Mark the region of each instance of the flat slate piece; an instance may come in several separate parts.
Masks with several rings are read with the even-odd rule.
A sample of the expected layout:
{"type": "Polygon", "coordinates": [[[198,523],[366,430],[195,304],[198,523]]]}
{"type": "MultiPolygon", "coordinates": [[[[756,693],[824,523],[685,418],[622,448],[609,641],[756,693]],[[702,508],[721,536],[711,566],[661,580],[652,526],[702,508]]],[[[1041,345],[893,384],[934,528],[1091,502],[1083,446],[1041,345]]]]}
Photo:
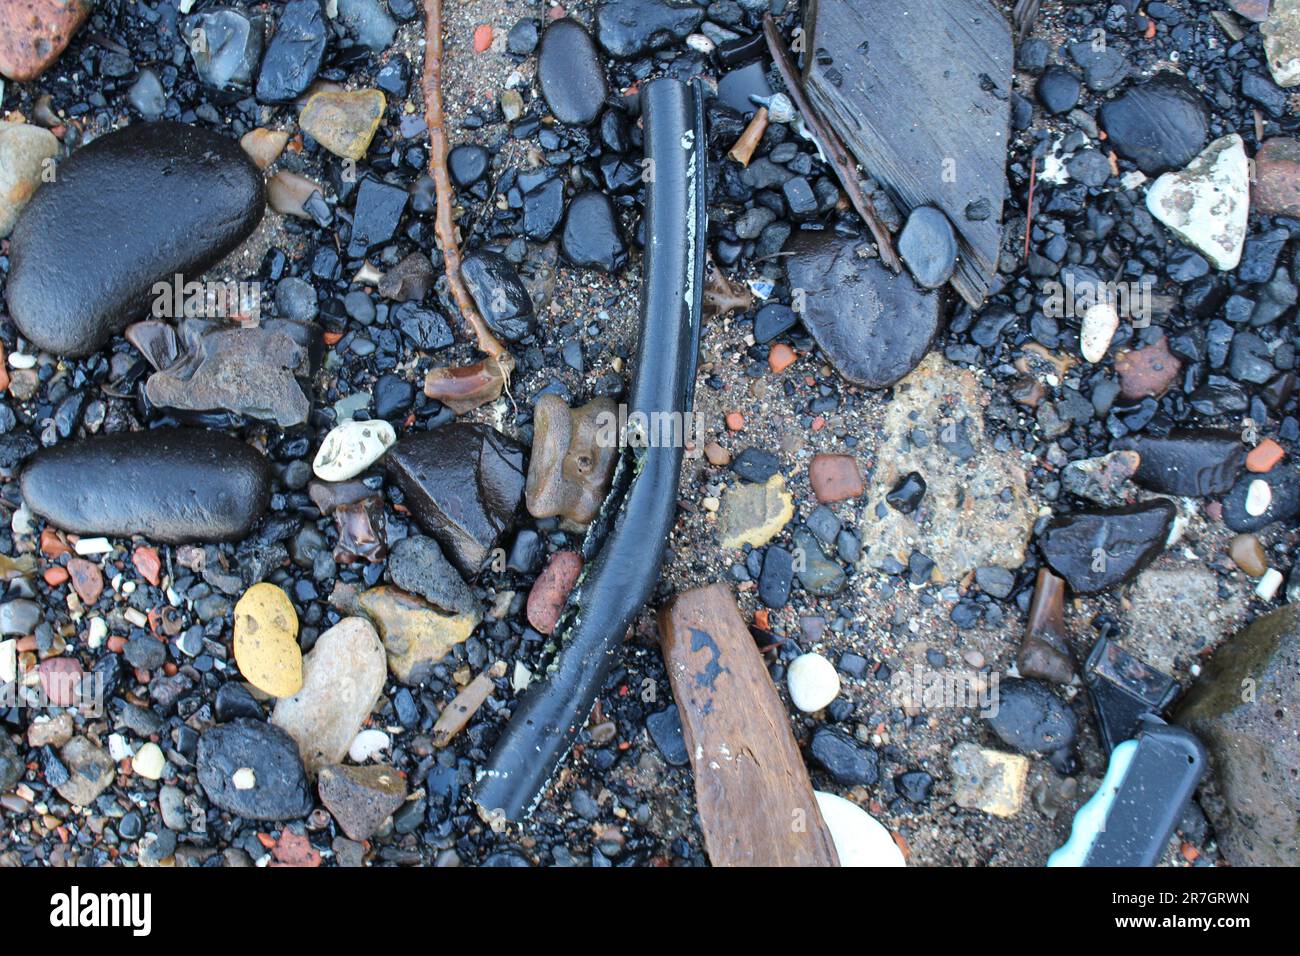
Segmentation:
{"type": "Polygon", "coordinates": [[[1009,24],[988,0],[807,0],[804,35],[812,37],[803,79],[810,100],[824,115],[869,174],[879,181],[904,214],[921,205],[933,205],[945,211],[959,235],[961,256],[951,285],[975,308],[984,301],[999,256],[1013,58],[1009,24]],[[968,219],[967,208],[983,200],[989,205],[987,218],[968,219]]]}
{"type": "Polygon", "coordinates": [[[721,583],[680,593],[658,612],[660,641],[695,778],[697,804],[709,859],[713,866],[839,866],[839,860],[817,804],[787,713],[729,589],[721,583]]]}

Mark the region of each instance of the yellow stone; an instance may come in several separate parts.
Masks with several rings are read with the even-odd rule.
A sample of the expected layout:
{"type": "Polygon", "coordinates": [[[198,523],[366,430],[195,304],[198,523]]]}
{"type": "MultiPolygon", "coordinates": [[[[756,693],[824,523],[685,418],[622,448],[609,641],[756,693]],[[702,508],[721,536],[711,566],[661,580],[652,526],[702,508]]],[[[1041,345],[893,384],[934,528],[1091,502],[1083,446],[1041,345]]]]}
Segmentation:
{"type": "Polygon", "coordinates": [[[279,698],[294,696],[303,686],[302,653],[297,639],[299,622],[288,596],[277,586],[263,582],[248,589],[236,605],[234,612],[234,654],[241,673],[254,686],[268,695],[279,698]]]}
{"type": "Polygon", "coordinates": [[[375,622],[385,647],[390,671],[401,683],[416,684],[423,682],[432,666],[443,659],[454,646],[466,640],[473,632],[481,618],[481,614],[446,614],[422,599],[391,586],[383,585],[364,592],[358,598],[358,607],[375,622]]]}
{"type": "Polygon", "coordinates": [[[730,487],[722,500],[718,523],[719,534],[723,548],[738,549],[747,544],[755,548],[765,545],[781,531],[794,515],[793,497],[786,489],[784,476],[776,473],[764,484],[744,483],[730,487]]]}
{"type": "Polygon", "coordinates": [[[301,112],[299,122],[302,129],[325,148],[339,157],[356,161],[364,158],[384,113],[386,102],[383,92],[373,89],[354,91],[326,91],[317,93],[309,99],[301,112]]]}

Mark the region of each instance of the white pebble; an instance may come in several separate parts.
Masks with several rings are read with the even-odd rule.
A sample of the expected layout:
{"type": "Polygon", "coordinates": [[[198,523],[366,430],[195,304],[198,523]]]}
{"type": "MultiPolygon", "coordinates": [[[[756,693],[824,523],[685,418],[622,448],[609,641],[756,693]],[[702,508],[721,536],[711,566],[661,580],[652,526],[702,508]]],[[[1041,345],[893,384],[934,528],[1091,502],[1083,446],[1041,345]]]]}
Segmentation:
{"type": "Polygon", "coordinates": [[[25,503],[14,511],[11,520],[11,529],[14,535],[20,537],[34,534],[35,530],[32,514],[25,503]]]}
{"type": "Polygon", "coordinates": [[[17,674],[17,656],[15,639],[7,639],[0,642],[0,684],[7,684],[16,680],[17,674]]]}
{"type": "Polygon", "coordinates": [[[829,831],[842,867],[906,867],[905,858],[887,829],[855,803],[830,793],[815,791],[818,807],[829,831]]]}
{"type": "Polygon", "coordinates": [[[150,780],[158,780],[162,776],[166,761],[163,753],[157,744],[148,741],[138,751],[132,761],[132,768],[135,774],[150,780]]]}
{"type": "Polygon", "coordinates": [[[1092,305],[1083,316],[1080,336],[1081,352],[1086,361],[1094,364],[1103,361],[1119,325],[1119,317],[1113,304],[1103,301],[1092,305]]]}
{"type": "Polygon", "coordinates": [[[793,103],[785,93],[776,93],[767,102],[768,116],[769,122],[781,124],[788,123],[793,120],[795,113],[793,103]]]}
{"type": "Polygon", "coordinates": [[[390,745],[390,738],[385,732],[375,729],[366,729],[359,732],[350,745],[348,753],[351,760],[355,763],[361,764],[389,749],[390,745]]]}
{"type": "Polygon", "coordinates": [[[352,420],[339,424],[327,434],[313,461],[313,470],[317,477],[325,481],[343,481],[356,477],[377,461],[396,440],[395,432],[391,424],[383,420],[356,421],[352,420]]]}
{"type": "Polygon", "coordinates": [[[237,790],[249,790],[254,788],[257,782],[254,771],[250,768],[245,767],[236,770],[231,779],[234,786],[237,790]]]}
{"type": "Polygon", "coordinates": [[[101,647],[104,643],[108,633],[107,623],[103,617],[94,617],[89,621],[86,640],[89,648],[93,650],[101,647]]]}
{"type": "Polygon", "coordinates": [[[29,369],[34,367],[37,363],[37,356],[16,352],[9,355],[8,360],[11,367],[15,369],[29,369]]]}
{"type": "Polygon", "coordinates": [[[1283,576],[1277,569],[1269,567],[1260,579],[1255,590],[1256,595],[1264,601],[1272,601],[1283,583],[1283,576]]]}
{"type": "Polygon", "coordinates": [[[83,538],[77,540],[73,548],[79,556],[90,556],[110,553],[113,548],[107,537],[83,538]]]}
{"type": "Polygon", "coordinates": [[[715,48],[714,42],[708,37],[702,34],[696,33],[689,35],[686,39],[686,43],[689,48],[705,55],[712,53],[715,48]]]}
{"type": "Polygon", "coordinates": [[[1254,479],[1248,487],[1245,503],[1245,510],[1251,517],[1258,517],[1264,514],[1270,507],[1272,500],[1272,493],[1270,485],[1262,479],[1254,479]]]}
{"type": "Polygon", "coordinates": [[[148,622],[147,616],[136,608],[129,608],[123,612],[123,616],[128,622],[137,627],[143,628],[147,626],[148,622]]]}
{"type": "Polygon", "coordinates": [[[133,757],[133,753],[124,736],[120,734],[111,734],[108,739],[108,747],[111,759],[116,763],[133,757]]]}
{"type": "Polygon", "coordinates": [[[833,665],[823,656],[812,652],[798,657],[788,666],[787,681],[791,697],[797,709],[809,713],[819,711],[828,705],[838,696],[841,687],[839,677],[833,665]]]}
{"type": "Polygon", "coordinates": [[[533,675],[529,668],[520,661],[516,661],[514,667],[511,680],[512,689],[517,693],[520,693],[527,689],[533,678],[533,675]]]}

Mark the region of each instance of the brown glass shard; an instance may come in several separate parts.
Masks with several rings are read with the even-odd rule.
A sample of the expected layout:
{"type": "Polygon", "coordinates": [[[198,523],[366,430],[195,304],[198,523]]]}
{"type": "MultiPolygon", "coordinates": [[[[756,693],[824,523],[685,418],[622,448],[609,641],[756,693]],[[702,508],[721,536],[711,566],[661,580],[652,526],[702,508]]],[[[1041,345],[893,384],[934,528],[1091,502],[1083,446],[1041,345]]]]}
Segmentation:
{"type": "Polygon", "coordinates": [[[1017,667],[1021,676],[1065,684],[1073,679],[1074,667],[1067,640],[1064,619],[1065,581],[1044,567],[1039,570],[1025,635],[1017,660],[1017,667]]]}

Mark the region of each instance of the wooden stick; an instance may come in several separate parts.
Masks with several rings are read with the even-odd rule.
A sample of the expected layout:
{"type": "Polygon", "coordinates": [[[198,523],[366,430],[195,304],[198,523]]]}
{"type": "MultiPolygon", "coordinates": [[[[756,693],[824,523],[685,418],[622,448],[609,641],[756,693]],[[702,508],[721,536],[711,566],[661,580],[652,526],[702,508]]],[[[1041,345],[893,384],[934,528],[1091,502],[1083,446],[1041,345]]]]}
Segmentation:
{"type": "Polygon", "coordinates": [[[839,866],[839,860],[818,806],[798,747],[789,727],[789,718],[729,589],[722,583],[681,593],[658,612],[660,640],[694,773],[697,802],[709,859],[714,866],[839,866]]]}
{"type": "Polygon", "coordinates": [[[876,241],[882,261],[896,273],[901,271],[901,263],[894,249],[891,235],[876,211],[873,203],[862,191],[856,175],[857,163],[850,160],[848,151],[839,137],[814,108],[805,93],[783,40],[770,13],[765,13],[763,23],[764,34],[769,50],[787,88],[787,93],[802,116],[806,126],[829,161],[855,209],[867,225],[876,241]]]}
{"type": "Polygon", "coordinates": [[[480,314],[461,277],[461,260],[452,212],[453,189],[447,164],[448,139],[446,134],[441,82],[443,57],[442,20],[442,0],[425,0],[426,42],[423,75],[423,89],[430,146],[429,172],[435,183],[436,199],[435,233],[442,250],[448,289],[464,320],[476,338],[479,349],[503,367],[513,368],[513,360],[505,346],[495,337],[480,314]]]}

